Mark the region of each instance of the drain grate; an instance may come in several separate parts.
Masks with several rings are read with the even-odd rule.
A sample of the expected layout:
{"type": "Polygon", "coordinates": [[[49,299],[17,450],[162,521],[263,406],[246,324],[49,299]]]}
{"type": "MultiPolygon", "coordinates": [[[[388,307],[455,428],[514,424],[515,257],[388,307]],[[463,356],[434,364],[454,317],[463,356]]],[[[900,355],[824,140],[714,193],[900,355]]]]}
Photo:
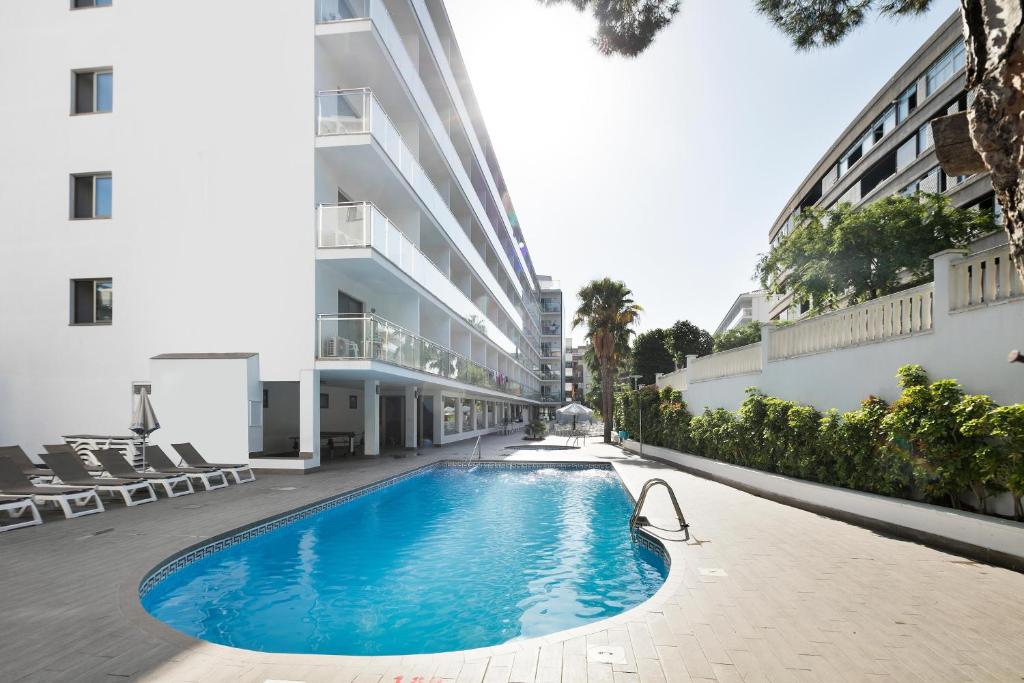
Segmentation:
{"type": "Polygon", "coordinates": [[[279,487],[271,487],[271,490],[278,491],[293,491],[298,489],[294,486],[281,486],[279,487]]]}
{"type": "Polygon", "coordinates": [[[91,538],[114,531],[116,529],[112,527],[110,528],[102,529],[95,532],[79,537],[78,536],[78,540],[83,540],[91,538]]]}

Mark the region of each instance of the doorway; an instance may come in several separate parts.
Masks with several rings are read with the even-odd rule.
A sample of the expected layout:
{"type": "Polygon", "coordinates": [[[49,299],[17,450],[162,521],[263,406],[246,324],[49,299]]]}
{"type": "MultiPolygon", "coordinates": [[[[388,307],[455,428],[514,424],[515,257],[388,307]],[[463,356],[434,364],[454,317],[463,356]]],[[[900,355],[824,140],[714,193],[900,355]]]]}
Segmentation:
{"type": "Polygon", "coordinates": [[[383,444],[392,448],[397,448],[404,445],[404,396],[385,396],[381,398],[382,403],[381,407],[382,425],[381,431],[383,444]]]}
{"type": "Polygon", "coordinates": [[[420,434],[419,442],[421,446],[424,440],[428,440],[434,444],[434,401],[433,396],[421,396],[420,399],[421,408],[419,424],[420,434]]]}

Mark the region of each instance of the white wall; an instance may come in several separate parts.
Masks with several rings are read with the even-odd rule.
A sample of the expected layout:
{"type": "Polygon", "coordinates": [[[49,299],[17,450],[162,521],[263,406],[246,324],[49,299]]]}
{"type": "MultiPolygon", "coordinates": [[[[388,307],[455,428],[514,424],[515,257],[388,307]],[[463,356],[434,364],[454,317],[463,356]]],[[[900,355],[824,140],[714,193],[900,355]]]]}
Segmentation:
{"type": "Polygon", "coordinates": [[[0,99],[0,216],[0,240],[4,254],[0,285],[8,294],[0,305],[0,443],[21,443],[30,450],[70,432],[125,433],[131,418],[131,381],[148,379],[150,357],[165,352],[259,352],[264,379],[296,379],[300,366],[311,364],[314,268],[312,234],[313,3],[229,3],[183,0],[172,3],[116,2],[112,7],[72,11],[65,0],[7,0],[0,4],[0,88],[9,95],[0,99]],[[113,277],[114,322],[111,326],[69,327],[69,279],[80,277],[113,277]],[[113,172],[113,219],[69,221],[69,173],[91,171],[113,172]],[[70,117],[71,69],[110,66],[114,67],[114,113],[70,117]]]}
{"type": "Polygon", "coordinates": [[[259,360],[255,355],[247,358],[217,359],[152,359],[149,373],[152,380],[152,404],[162,427],[153,434],[151,441],[161,445],[172,458],[178,457],[169,444],[191,442],[204,457],[211,462],[248,463],[250,448],[250,402],[260,405],[259,360]]]}

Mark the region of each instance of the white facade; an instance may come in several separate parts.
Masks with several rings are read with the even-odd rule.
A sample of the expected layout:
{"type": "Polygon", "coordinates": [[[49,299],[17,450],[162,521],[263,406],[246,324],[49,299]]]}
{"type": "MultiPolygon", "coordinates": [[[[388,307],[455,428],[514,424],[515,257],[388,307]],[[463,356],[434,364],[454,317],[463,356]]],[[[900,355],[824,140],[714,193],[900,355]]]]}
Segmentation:
{"type": "Polygon", "coordinates": [[[110,6],[71,10],[68,0],[11,0],[0,5],[0,85],[18,96],[1,99],[0,240],[5,258],[0,280],[10,294],[0,306],[0,443],[20,443],[29,451],[73,433],[124,434],[130,421],[133,383],[152,384],[152,401],[163,424],[154,441],[189,440],[213,459],[243,461],[262,451],[258,466],[308,469],[320,465],[321,434],[354,432],[367,454],[476,436],[541,405],[539,284],[518,225],[440,0],[330,0],[238,5],[184,0],[168,5],[114,0],[110,6]],[[78,280],[100,280],[112,289],[112,320],[96,306],[90,319],[78,280]],[[109,195],[93,183],[93,218],[82,218],[81,173],[108,178],[109,195]],[[85,79],[95,72],[93,106],[82,112],[85,79]],[[221,368],[238,362],[241,355],[258,376],[221,368]],[[241,421],[234,401],[216,396],[245,397],[249,409],[241,421]]]}
{"type": "Polygon", "coordinates": [[[730,307],[728,311],[716,328],[713,334],[718,334],[751,322],[766,323],[769,319],[770,302],[766,290],[759,289],[739,294],[730,307]]]}

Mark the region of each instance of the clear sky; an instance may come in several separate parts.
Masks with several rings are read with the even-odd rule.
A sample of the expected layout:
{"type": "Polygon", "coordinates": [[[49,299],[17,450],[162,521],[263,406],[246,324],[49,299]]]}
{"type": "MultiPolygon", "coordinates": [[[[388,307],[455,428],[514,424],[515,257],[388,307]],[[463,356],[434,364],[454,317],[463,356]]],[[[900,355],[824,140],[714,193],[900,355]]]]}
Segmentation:
{"type": "Polygon", "coordinates": [[[797,54],[785,37],[753,10],[753,0],[684,0],[681,12],[645,54],[635,59],[603,57],[589,43],[594,20],[568,6],[544,7],[536,0],[445,0],[537,271],[561,279],[568,307],[575,308],[575,294],[585,282],[605,275],[625,281],[646,311],[639,329],[668,326],[684,317],[712,331],[738,293],[757,287],[751,278],[757,255],[767,249],[767,231],[797,186],[862,107],[958,5],[957,0],[935,0],[927,15],[895,21],[873,17],[838,48],[797,54]]]}

